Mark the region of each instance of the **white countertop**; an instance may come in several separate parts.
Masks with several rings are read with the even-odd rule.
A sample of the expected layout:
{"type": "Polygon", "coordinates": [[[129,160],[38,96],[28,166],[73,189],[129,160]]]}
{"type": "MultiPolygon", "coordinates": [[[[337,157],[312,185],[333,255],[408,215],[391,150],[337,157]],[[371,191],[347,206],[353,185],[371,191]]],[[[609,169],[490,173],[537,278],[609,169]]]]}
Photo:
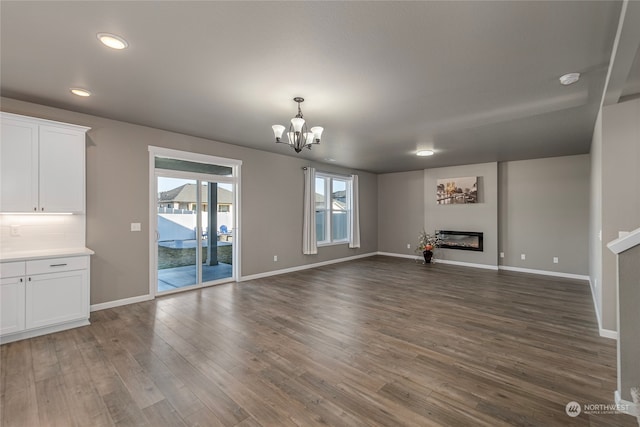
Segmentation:
{"type": "Polygon", "coordinates": [[[0,262],[36,260],[36,259],[55,258],[70,256],[94,255],[94,251],[85,247],[81,247],[79,248],[71,248],[57,249],[39,250],[8,252],[0,253],[0,262]]]}

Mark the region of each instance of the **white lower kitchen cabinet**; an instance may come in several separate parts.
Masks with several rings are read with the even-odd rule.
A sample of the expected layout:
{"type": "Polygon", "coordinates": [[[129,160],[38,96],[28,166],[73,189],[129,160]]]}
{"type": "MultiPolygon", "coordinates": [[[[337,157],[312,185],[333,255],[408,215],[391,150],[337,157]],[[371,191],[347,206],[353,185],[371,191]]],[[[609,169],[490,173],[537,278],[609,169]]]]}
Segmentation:
{"type": "Polygon", "coordinates": [[[0,344],[72,328],[89,324],[89,256],[74,256],[72,257],[48,258],[4,263],[0,264],[0,307],[1,311],[0,324],[0,344]]]}
{"type": "Polygon", "coordinates": [[[10,278],[0,279],[0,336],[23,331],[25,328],[25,281],[24,277],[12,277],[10,278]]]}
{"type": "Polygon", "coordinates": [[[42,327],[82,319],[89,319],[89,307],[86,303],[88,290],[87,286],[88,282],[86,269],[61,273],[35,275],[28,277],[26,284],[26,318],[25,327],[29,329],[42,327]]]}

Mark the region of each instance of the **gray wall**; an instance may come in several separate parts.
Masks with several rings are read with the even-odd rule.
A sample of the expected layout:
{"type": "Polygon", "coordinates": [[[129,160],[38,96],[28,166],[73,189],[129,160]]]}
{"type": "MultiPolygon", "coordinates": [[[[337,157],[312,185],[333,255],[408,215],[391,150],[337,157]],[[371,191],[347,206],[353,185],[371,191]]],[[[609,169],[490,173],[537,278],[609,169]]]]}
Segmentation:
{"type": "MultiPolygon", "coordinates": [[[[303,182],[301,168],[310,163],[299,157],[275,154],[165,131],[5,98],[1,99],[3,111],[88,126],[92,128],[87,137],[87,246],[95,251],[91,264],[91,303],[95,304],[148,294],[149,282],[149,226],[149,193],[148,146],[151,145],[242,160],[242,254],[242,276],[250,275],[377,251],[377,206],[377,175],[358,171],[360,186],[361,249],[349,249],[346,244],[319,248],[319,255],[308,256],[302,255],[302,216],[303,182]],[[131,222],[142,222],[144,231],[133,233],[129,231],[131,222]],[[278,255],[278,262],[273,261],[273,255],[278,255]]],[[[353,171],[325,165],[315,164],[319,169],[332,172],[349,173],[353,171]]]]}
{"type": "Polygon", "coordinates": [[[438,259],[488,265],[498,267],[498,188],[497,163],[485,163],[480,164],[428,169],[424,171],[425,218],[424,222],[425,230],[432,233],[436,230],[451,230],[483,232],[484,246],[484,252],[438,249],[435,254],[438,259]],[[478,204],[440,205],[436,204],[436,195],[437,179],[463,177],[478,176],[478,204]]]}
{"type": "Polygon", "coordinates": [[[416,171],[384,174],[378,175],[378,251],[406,255],[421,255],[415,251],[418,243],[418,236],[424,226],[424,171],[416,171]],[[407,248],[408,243],[411,247],[407,248]]]}
{"type": "Polygon", "coordinates": [[[605,246],[608,242],[617,238],[619,231],[632,231],[640,226],[640,98],[626,102],[604,107],[602,115],[602,243],[602,310],[601,314],[604,329],[616,330],[616,303],[617,299],[616,280],[616,257],[605,246]]]}
{"type": "Polygon", "coordinates": [[[498,252],[505,251],[505,258],[500,260],[500,265],[582,275],[588,274],[589,175],[590,168],[588,155],[562,157],[499,163],[496,170],[496,163],[378,175],[379,219],[379,251],[401,254],[414,254],[416,235],[423,226],[430,231],[447,226],[455,229],[474,228],[493,231],[485,232],[485,253],[480,253],[447,250],[437,254],[440,258],[453,259],[453,255],[460,255],[454,260],[498,266],[498,252]],[[435,179],[440,178],[480,175],[480,203],[476,205],[451,205],[439,206],[435,204],[435,179]],[[471,258],[475,255],[487,255],[486,259],[471,258]],[[521,252],[528,256],[524,262],[520,260],[521,252]],[[559,257],[559,264],[553,264],[553,256],[559,257]],[[491,250],[491,233],[495,242],[491,250]],[[406,248],[407,243],[413,244],[411,249],[406,248]]]}
{"type": "Polygon", "coordinates": [[[640,244],[619,254],[617,262],[620,274],[619,280],[620,294],[620,326],[618,346],[619,362],[619,389],[622,399],[632,401],[630,393],[631,387],[640,387],[640,329],[637,325],[640,325],[640,285],[640,244]]]}
{"type": "Polygon", "coordinates": [[[559,157],[507,162],[499,164],[499,216],[500,232],[499,251],[505,255],[499,264],[507,266],[583,275],[588,275],[589,221],[589,178],[590,162],[589,155],[559,157]],[[559,263],[553,264],[553,257],[558,257],[559,263]],[[521,261],[521,254],[526,254],[526,259],[521,261]]]}

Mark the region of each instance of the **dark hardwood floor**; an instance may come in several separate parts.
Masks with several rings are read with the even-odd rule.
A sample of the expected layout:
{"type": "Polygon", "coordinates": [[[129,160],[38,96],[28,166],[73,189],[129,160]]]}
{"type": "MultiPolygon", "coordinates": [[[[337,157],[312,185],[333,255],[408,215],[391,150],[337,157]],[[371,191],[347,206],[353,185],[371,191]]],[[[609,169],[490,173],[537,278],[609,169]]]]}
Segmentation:
{"type": "Polygon", "coordinates": [[[90,326],[1,346],[1,410],[3,426],[239,426],[491,426],[510,425],[533,426],[637,426],[634,418],[624,415],[565,415],[565,405],[572,400],[581,403],[612,403],[616,371],[615,341],[599,337],[589,286],[581,281],[440,265],[423,265],[407,259],[373,257],[311,270],[162,297],[156,300],[92,313],[90,326]]]}

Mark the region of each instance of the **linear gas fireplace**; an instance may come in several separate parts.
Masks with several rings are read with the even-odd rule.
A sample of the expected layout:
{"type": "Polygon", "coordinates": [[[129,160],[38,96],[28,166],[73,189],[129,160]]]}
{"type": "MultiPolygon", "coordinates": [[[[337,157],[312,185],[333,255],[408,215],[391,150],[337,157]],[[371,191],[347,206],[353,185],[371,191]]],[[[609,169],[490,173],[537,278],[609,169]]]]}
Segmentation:
{"type": "Polygon", "coordinates": [[[483,233],[481,232],[453,231],[449,230],[441,230],[436,232],[439,238],[439,247],[441,248],[476,251],[483,251],[483,233]]]}

